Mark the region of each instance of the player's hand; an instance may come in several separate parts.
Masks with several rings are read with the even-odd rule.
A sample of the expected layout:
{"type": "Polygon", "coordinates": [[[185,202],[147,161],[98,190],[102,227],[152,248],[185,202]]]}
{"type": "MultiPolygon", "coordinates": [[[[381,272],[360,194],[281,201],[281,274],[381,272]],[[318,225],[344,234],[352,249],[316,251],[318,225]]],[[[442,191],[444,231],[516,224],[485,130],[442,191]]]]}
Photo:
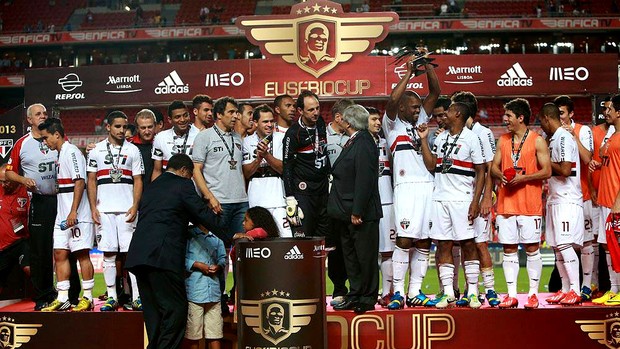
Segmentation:
{"type": "Polygon", "coordinates": [[[100,211],[99,213],[98,209],[91,210],[92,212],[92,218],[94,223],[100,225],[100,211]]]}
{"type": "Polygon", "coordinates": [[[96,143],[92,142],[88,144],[86,148],[86,153],[88,153],[93,149],[96,147],[96,143]]]}
{"type": "Polygon", "coordinates": [[[286,207],[287,219],[291,225],[297,227],[302,225],[302,221],[304,217],[303,211],[298,207],[298,203],[294,196],[290,196],[286,198],[286,207]]]}
{"type": "Polygon", "coordinates": [[[418,134],[421,139],[427,139],[429,132],[428,124],[424,123],[425,124],[420,124],[417,128],[417,130],[418,134]]]}
{"type": "Polygon", "coordinates": [[[363,222],[361,218],[361,216],[351,214],[351,223],[354,225],[361,225],[363,222]]]}
{"type": "Polygon", "coordinates": [[[513,179],[508,183],[508,186],[512,187],[520,185],[526,182],[526,180],[525,176],[519,173],[517,173],[513,179]]]}
{"type": "Polygon", "coordinates": [[[220,267],[217,265],[210,265],[208,268],[209,273],[211,274],[215,274],[219,271],[220,267]]]}
{"type": "Polygon", "coordinates": [[[258,159],[260,155],[260,158],[264,158],[267,153],[268,155],[269,151],[269,145],[262,141],[260,141],[259,143],[258,141],[256,152],[257,156],[257,160],[258,159]]]}
{"type": "Polygon", "coordinates": [[[598,207],[598,190],[594,188],[592,188],[590,193],[591,197],[592,206],[594,207],[598,207]]]}
{"type": "Polygon", "coordinates": [[[480,216],[487,216],[491,211],[493,205],[492,202],[492,195],[483,195],[480,206],[480,216]]]}
{"type": "Polygon", "coordinates": [[[33,191],[36,190],[36,183],[34,179],[28,178],[26,176],[23,182],[23,185],[26,186],[27,190],[33,191]]]}
{"type": "Polygon", "coordinates": [[[598,161],[593,159],[593,160],[590,161],[588,165],[588,168],[590,172],[593,172],[600,168],[603,165],[598,161]]]}
{"type": "Polygon", "coordinates": [[[443,132],[444,132],[445,129],[443,128],[437,128],[439,129],[435,130],[435,136],[437,136],[443,132]]]}
{"type": "Polygon", "coordinates": [[[563,124],[562,127],[563,128],[567,131],[572,135],[575,136],[573,127],[569,124],[563,124]]]}
{"type": "Polygon", "coordinates": [[[77,224],[78,222],[77,216],[77,212],[75,211],[71,211],[67,217],[66,222],[67,220],[67,226],[70,227],[71,227],[77,224]]]}
{"type": "Polygon", "coordinates": [[[469,207],[468,214],[468,219],[470,222],[474,222],[472,221],[479,216],[480,212],[479,204],[475,202],[472,202],[469,207]]]}
{"type": "Polygon", "coordinates": [[[126,216],[127,217],[126,222],[130,223],[134,221],[137,217],[138,208],[135,206],[133,206],[127,211],[126,216]]]}
{"type": "Polygon", "coordinates": [[[212,194],[208,199],[208,206],[212,209],[214,213],[219,215],[220,214],[222,213],[222,208],[220,203],[212,194]]]}

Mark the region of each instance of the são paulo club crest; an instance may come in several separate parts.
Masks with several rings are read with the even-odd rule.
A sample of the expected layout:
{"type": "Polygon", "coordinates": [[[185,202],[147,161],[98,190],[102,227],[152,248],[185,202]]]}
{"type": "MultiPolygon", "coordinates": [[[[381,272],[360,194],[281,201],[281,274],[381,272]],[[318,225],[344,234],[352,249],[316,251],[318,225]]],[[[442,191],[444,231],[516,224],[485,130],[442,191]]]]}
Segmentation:
{"type": "Polygon", "coordinates": [[[325,0],[312,0],[293,5],[289,15],[254,16],[242,16],[237,21],[237,25],[246,31],[246,35],[249,41],[260,47],[262,51],[273,56],[280,56],[287,63],[295,64],[301,69],[317,78],[336,67],[340,63],[347,62],[356,54],[368,54],[374,47],[376,42],[383,40],[389,32],[389,26],[398,21],[398,15],[393,12],[345,13],[342,8],[341,4],[325,0]]]}

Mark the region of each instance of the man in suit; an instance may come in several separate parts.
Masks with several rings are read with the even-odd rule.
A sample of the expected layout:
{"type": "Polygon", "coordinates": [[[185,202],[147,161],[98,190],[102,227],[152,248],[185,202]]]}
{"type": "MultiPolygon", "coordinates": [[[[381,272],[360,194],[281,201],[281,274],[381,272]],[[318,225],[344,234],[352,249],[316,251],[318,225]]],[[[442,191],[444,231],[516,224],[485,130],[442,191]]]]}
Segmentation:
{"type": "Polygon", "coordinates": [[[379,164],[378,159],[378,149],[373,137],[368,131],[368,122],[369,114],[363,106],[353,105],[344,110],[346,131],[350,138],[333,166],[333,181],[327,208],[328,214],[333,220],[333,228],[335,233],[341,236],[342,248],[346,270],[349,277],[350,289],[343,302],[334,305],[334,309],[339,310],[353,309],[357,314],[374,309],[378,292],[379,276],[377,262],[379,243],[379,221],[382,216],[382,210],[378,187],[379,164]]]}
{"type": "Polygon", "coordinates": [[[143,194],[139,209],[140,217],[129,248],[125,267],[136,275],[142,299],[145,323],[149,342],[148,349],[170,349],[179,347],[183,338],[187,315],[187,299],[184,281],[184,267],[187,238],[187,226],[190,221],[197,225],[201,224],[214,233],[219,234],[217,218],[196,193],[191,179],[194,165],[190,157],[184,154],[175,154],[170,158],[166,171],[152,182],[143,194]]]}

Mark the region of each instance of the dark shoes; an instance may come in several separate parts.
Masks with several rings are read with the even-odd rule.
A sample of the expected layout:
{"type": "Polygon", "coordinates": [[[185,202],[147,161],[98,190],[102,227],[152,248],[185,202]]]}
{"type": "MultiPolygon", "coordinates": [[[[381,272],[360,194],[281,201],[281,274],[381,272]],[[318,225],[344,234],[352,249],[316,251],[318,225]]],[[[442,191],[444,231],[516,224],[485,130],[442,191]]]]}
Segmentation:
{"type": "Polygon", "coordinates": [[[362,314],[368,311],[374,310],[375,308],[374,304],[362,303],[356,300],[345,298],[344,301],[333,306],[333,310],[352,310],[358,314],[362,314]]]}

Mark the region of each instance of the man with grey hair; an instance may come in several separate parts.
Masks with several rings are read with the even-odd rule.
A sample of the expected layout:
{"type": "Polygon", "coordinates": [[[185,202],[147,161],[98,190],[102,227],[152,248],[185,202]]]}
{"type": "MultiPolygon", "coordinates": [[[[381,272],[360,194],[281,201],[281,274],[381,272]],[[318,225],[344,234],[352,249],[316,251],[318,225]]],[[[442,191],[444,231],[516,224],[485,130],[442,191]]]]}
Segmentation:
{"type": "MultiPolygon", "coordinates": [[[[7,179],[23,185],[32,193],[30,213],[28,221],[28,229],[30,233],[31,277],[34,289],[35,310],[40,310],[56,298],[53,280],[53,243],[52,239],[57,205],[56,190],[56,162],[58,158],[58,151],[49,149],[43,140],[38,126],[46,120],[48,116],[45,106],[36,102],[27,108],[26,118],[31,130],[17,141],[12,149],[6,170],[7,179]]],[[[71,268],[71,285],[70,299],[75,303],[79,294],[79,280],[75,259],[70,260],[71,268]]]]}
{"type": "Polygon", "coordinates": [[[368,131],[368,122],[369,114],[363,106],[353,105],[344,110],[346,131],[350,138],[332,167],[333,182],[327,206],[328,215],[332,218],[332,228],[335,233],[340,235],[345,265],[349,279],[350,289],[343,301],[333,307],[337,310],[353,309],[356,313],[363,313],[374,308],[378,291],[379,275],[377,265],[377,259],[379,244],[379,221],[382,216],[382,210],[378,187],[379,153],[373,137],[368,131]]]}
{"type": "Polygon", "coordinates": [[[135,115],[135,123],[138,133],[128,140],[139,148],[144,165],[143,188],[144,190],[151,180],[154,165],[154,161],[151,156],[153,145],[153,139],[155,135],[156,121],[155,113],[148,109],[142,109],[135,115]]]}

